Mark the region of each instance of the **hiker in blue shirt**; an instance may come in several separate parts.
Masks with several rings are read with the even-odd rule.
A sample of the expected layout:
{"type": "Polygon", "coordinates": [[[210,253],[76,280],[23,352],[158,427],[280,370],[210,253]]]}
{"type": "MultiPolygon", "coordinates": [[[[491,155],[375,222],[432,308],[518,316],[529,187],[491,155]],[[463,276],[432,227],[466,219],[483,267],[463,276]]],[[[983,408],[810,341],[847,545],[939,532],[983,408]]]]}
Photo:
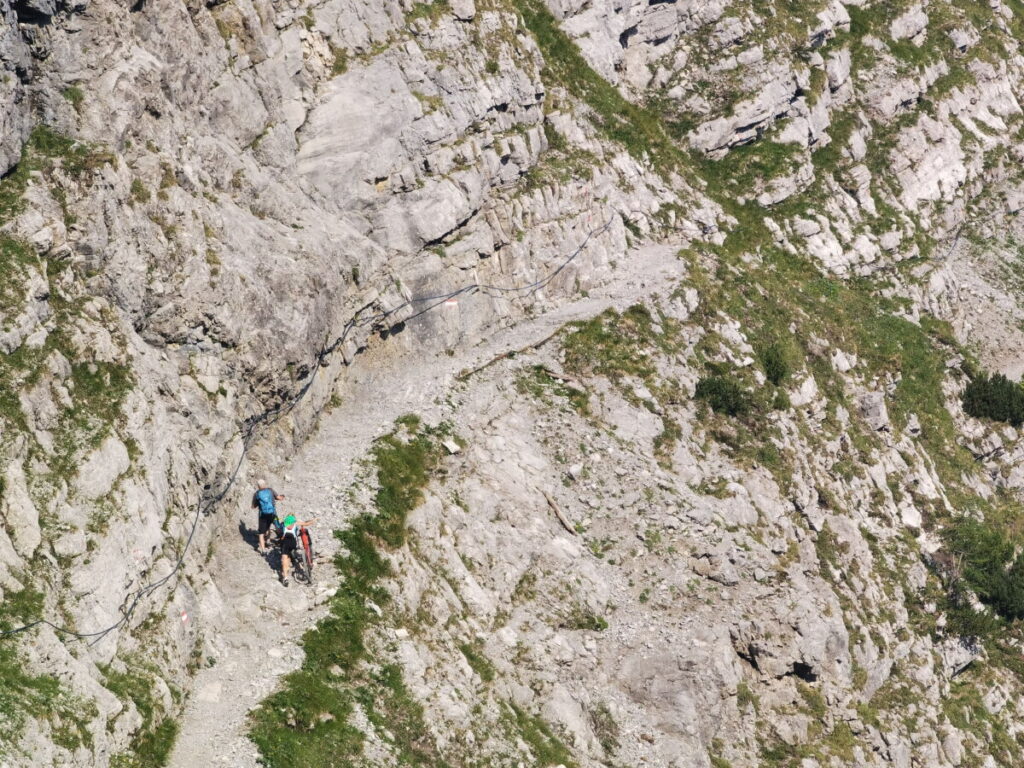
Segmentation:
{"type": "Polygon", "coordinates": [[[267,551],[266,542],[266,535],[272,525],[281,526],[277,519],[275,502],[285,499],[284,495],[279,494],[267,485],[266,480],[260,479],[257,483],[258,490],[254,493],[252,501],[252,509],[258,509],[258,522],[259,552],[264,555],[267,551]]]}

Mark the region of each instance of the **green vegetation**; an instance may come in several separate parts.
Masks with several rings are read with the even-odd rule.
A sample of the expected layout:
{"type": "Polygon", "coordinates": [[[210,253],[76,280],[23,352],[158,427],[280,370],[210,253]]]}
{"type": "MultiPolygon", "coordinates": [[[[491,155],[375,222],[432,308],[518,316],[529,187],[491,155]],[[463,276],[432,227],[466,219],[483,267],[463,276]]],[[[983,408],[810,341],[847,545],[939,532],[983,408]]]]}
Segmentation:
{"type": "Polygon", "coordinates": [[[656,366],[648,354],[637,354],[641,350],[660,351],[671,354],[678,350],[678,325],[666,319],[657,328],[650,310],[638,303],[620,314],[611,308],[592,320],[571,323],[563,344],[566,368],[576,373],[601,375],[618,384],[631,376],[649,385],[656,383],[656,366]]]}
{"type": "Polygon", "coordinates": [[[23,281],[28,278],[30,271],[39,267],[38,259],[28,245],[0,232],[0,273],[5,277],[0,283],[0,315],[3,319],[3,329],[6,329],[7,322],[14,319],[22,308],[26,297],[23,281]]]}
{"type": "Polygon", "coordinates": [[[743,416],[751,411],[751,398],[749,393],[745,390],[733,379],[716,375],[699,379],[695,389],[695,399],[706,401],[716,413],[732,416],[743,416]]]}
{"type": "Polygon", "coordinates": [[[495,668],[482,652],[482,643],[463,643],[459,645],[460,649],[470,666],[485,683],[493,681],[495,677],[495,668]]]}
{"type": "Polygon", "coordinates": [[[107,666],[104,671],[104,686],[123,701],[132,701],[142,719],[142,724],[134,736],[130,747],[126,752],[114,756],[111,761],[112,768],[160,768],[166,764],[177,735],[178,726],[175,720],[163,712],[154,690],[154,672],[142,667],[128,668],[122,673],[107,666]]]}
{"type": "Polygon", "coordinates": [[[603,631],[608,628],[608,624],[606,620],[592,611],[591,609],[585,606],[577,604],[573,606],[559,624],[561,628],[576,630],[593,631],[603,631]]]}
{"type": "Polygon", "coordinates": [[[348,54],[346,49],[331,45],[332,62],[331,63],[331,74],[336,77],[341,75],[348,71],[348,54]]]}
{"type": "Polygon", "coordinates": [[[6,222],[23,211],[25,203],[23,196],[33,172],[40,172],[49,176],[60,169],[76,181],[89,182],[94,172],[104,165],[115,162],[112,155],[94,146],[62,136],[46,125],[38,125],[33,130],[22,151],[22,155],[16,167],[0,180],[0,225],[6,222]]]}
{"type": "Polygon", "coordinates": [[[963,406],[966,413],[974,417],[991,419],[1008,423],[1016,427],[1024,423],[1024,387],[1001,374],[996,374],[991,377],[985,374],[979,374],[972,379],[965,389],[963,396],[963,406]]]}
{"type": "Polygon", "coordinates": [[[554,734],[546,723],[540,718],[527,713],[515,704],[507,704],[508,712],[518,734],[531,750],[537,767],[563,765],[569,768],[576,768],[577,764],[572,758],[568,749],[554,734]]]}
{"type": "MultiPolygon", "coordinates": [[[[0,420],[20,431],[27,429],[19,398],[20,392],[36,383],[43,374],[45,362],[54,351],[71,361],[71,375],[64,381],[71,399],[60,411],[53,432],[53,453],[46,459],[51,471],[60,477],[69,477],[74,473],[77,459],[85,452],[95,448],[122,422],[121,407],[134,382],[130,367],[102,361],[92,362],[82,358],[88,350],[79,350],[68,333],[81,309],[80,304],[63,298],[59,290],[51,290],[50,305],[54,315],[55,327],[40,347],[32,348],[22,346],[9,355],[0,357],[0,420]]],[[[27,246],[16,246],[22,249],[22,266],[35,262],[35,258],[29,258],[27,246]]],[[[6,253],[4,238],[0,235],[0,254],[6,253]]]]}
{"type": "Polygon", "coordinates": [[[602,702],[587,710],[587,712],[591,727],[603,750],[607,754],[613,754],[619,745],[620,728],[606,703],[602,702]]]}
{"type": "MultiPolygon", "coordinates": [[[[0,759],[6,755],[3,745],[13,743],[12,736],[20,732],[32,718],[49,721],[53,729],[53,741],[70,751],[92,741],[86,724],[98,714],[93,706],[82,702],[67,694],[60,681],[50,675],[34,675],[26,669],[26,658],[18,649],[19,639],[26,636],[21,635],[0,639],[0,724],[7,738],[0,739],[0,759]]],[[[17,591],[5,593],[0,608],[0,629],[8,629],[39,619],[44,605],[44,595],[30,586],[17,591]]]]}
{"type": "Polygon", "coordinates": [[[447,0],[433,0],[433,2],[417,2],[413,4],[412,9],[405,15],[405,21],[407,26],[420,19],[427,19],[431,24],[439,20],[450,11],[450,6],[447,0]]]}
{"type": "Polygon", "coordinates": [[[519,392],[535,398],[547,405],[553,405],[552,395],[565,400],[568,406],[580,414],[585,415],[589,413],[589,394],[578,385],[571,385],[563,380],[555,377],[543,366],[537,365],[528,369],[517,378],[516,386],[519,392]]]}
{"type": "Polygon", "coordinates": [[[527,170],[522,182],[523,191],[527,193],[553,183],[563,183],[572,179],[588,180],[592,179],[595,167],[599,164],[598,158],[590,152],[571,146],[559,132],[549,123],[545,121],[544,128],[548,146],[535,165],[527,170]]]}
{"type": "MultiPolygon", "coordinates": [[[[74,473],[76,459],[83,451],[96,447],[120,421],[122,402],[133,382],[128,367],[88,359],[88,350],[80,350],[69,334],[81,312],[84,301],[70,299],[54,281],[61,269],[60,262],[50,261],[45,266],[50,284],[49,301],[54,328],[39,347],[22,346],[9,355],[0,356],[0,422],[20,433],[28,429],[19,399],[21,392],[35,384],[43,375],[46,361],[55,351],[71,362],[71,376],[65,381],[71,400],[58,414],[54,437],[54,456],[48,460],[51,470],[64,478],[74,473]]],[[[44,126],[38,126],[32,133],[16,169],[0,182],[0,219],[20,213],[24,205],[24,193],[31,173],[44,175],[65,174],[76,181],[88,183],[97,169],[113,159],[95,148],[61,136],[44,126]]],[[[41,273],[45,267],[27,244],[0,233],[0,271],[6,276],[0,291],[0,315],[13,320],[21,310],[26,298],[24,285],[32,273],[41,273]]],[[[57,198],[66,206],[66,199],[61,196],[57,198]]]]}
{"type": "Polygon", "coordinates": [[[778,342],[773,342],[761,352],[760,359],[766,376],[769,382],[776,386],[781,386],[791,374],[791,366],[786,348],[778,342]]]}
{"type": "Polygon", "coordinates": [[[1008,620],[1024,618],[1024,556],[1020,554],[1017,542],[1009,536],[1007,532],[995,526],[968,518],[960,521],[950,532],[948,538],[951,551],[963,561],[963,576],[981,600],[992,607],[999,615],[1008,620]]]}
{"type": "Polygon", "coordinates": [[[0,743],[0,757],[6,755],[2,743],[13,743],[12,736],[20,732],[31,719],[50,721],[54,726],[53,737],[55,742],[67,749],[73,750],[83,744],[92,743],[87,727],[88,722],[96,715],[95,708],[85,705],[64,692],[64,687],[57,678],[46,675],[33,675],[26,670],[24,655],[19,654],[13,639],[0,640],[0,723],[6,736],[0,743]]]}
{"type": "Polygon", "coordinates": [[[769,136],[755,142],[733,148],[720,161],[694,157],[694,161],[701,169],[702,177],[719,187],[733,190],[736,194],[749,195],[760,182],[795,173],[802,161],[804,150],[797,144],[776,142],[769,136]]]}
{"type": "Polygon", "coordinates": [[[64,89],[62,96],[70,103],[77,113],[81,113],[81,108],[85,98],[84,92],[78,87],[73,85],[64,89]]]}

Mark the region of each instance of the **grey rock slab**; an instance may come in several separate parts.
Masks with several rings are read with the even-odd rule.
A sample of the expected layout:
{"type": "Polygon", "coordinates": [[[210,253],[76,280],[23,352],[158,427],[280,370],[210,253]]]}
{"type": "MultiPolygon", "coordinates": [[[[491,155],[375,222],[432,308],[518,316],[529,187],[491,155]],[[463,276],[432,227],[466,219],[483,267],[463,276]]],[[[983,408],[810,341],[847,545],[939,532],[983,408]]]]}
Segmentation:
{"type": "Polygon", "coordinates": [[[39,522],[39,513],[28,491],[26,475],[21,461],[15,461],[8,465],[3,475],[4,489],[0,502],[0,511],[4,525],[18,555],[26,559],[32,557],[42,540],[39,522]]]}
{"type": "Polygon", "coordinates": [[[98,499],[109,493],[117,479],[129,469],[131,462],[126,446],[114,436],[108,436],[96,451],[89,455],[80,468],[76,484],[78,491],[84,498],[92,500],[98,499]]]}

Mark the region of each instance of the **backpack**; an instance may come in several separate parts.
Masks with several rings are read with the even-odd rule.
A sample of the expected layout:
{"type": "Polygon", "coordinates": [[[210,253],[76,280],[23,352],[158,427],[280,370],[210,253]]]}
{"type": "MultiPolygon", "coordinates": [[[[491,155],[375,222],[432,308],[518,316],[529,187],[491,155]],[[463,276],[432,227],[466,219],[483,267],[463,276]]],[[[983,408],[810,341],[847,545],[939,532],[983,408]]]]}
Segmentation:
{"type": "Polygon", "coordinates": [[[268,488],[257,490],[256,497],[261,515],[273,515],[276,511],[274,501],[274,492],[268,488]]]}

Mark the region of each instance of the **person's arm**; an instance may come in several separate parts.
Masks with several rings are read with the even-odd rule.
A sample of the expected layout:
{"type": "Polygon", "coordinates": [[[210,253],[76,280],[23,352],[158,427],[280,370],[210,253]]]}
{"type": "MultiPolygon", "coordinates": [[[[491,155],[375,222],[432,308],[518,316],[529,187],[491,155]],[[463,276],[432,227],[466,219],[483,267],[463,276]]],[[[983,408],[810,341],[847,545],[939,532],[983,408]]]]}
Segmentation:
{"type": "Polygon", "coordinates": [[[285,496],[282,494],[280,494],[273,489],[271,489],[271,492],[275,501],[285,500],[285,496]]]}
{"type": "Polygon", "coordinates": [[[298,524],[302,527],[306,527],[311,525],[315,522],[317,518],[314,517],[307,521],[298,524]]]}

